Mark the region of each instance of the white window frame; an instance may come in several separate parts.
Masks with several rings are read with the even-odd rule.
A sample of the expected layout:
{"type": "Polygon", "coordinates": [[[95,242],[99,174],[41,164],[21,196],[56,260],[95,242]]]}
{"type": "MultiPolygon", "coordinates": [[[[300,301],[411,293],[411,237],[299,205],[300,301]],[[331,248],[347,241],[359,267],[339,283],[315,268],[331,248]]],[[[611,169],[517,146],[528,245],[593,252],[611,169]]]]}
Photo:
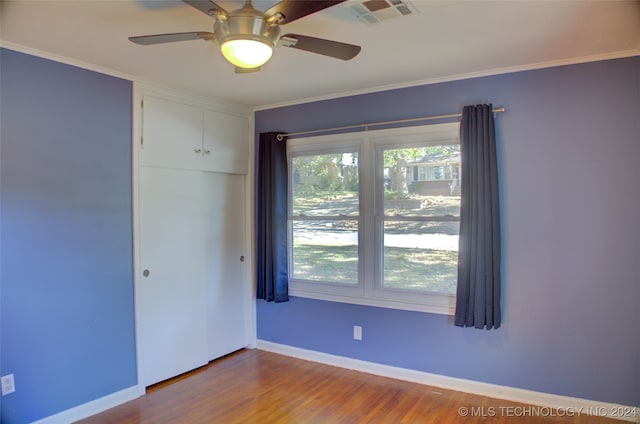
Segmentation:
{"type": "MultiPolygon", "coordinates": [[[[289,164],[289,179],[291,183],[293,174],[291,163],[293,157],[304,155],[317,155],[351,151],[358,152],[360,194],[359,198],[358,237],[358,286],[297,280],[292,277],[292,221],[289,219],[289,294],[294,296],[347,303],[450,315],[454,315],[455,303],[455,295],[390,289],[381,287],[382,277],[382,249],[384,201],[377,193],[384,183],[381,152],[385,149],[411,147],[429,145],[450,144],[453,139],[459,142],[459,122],[427,125],[292,139],[287,141],[287,152],[289,164]]],[[[289,184],[289,213],[291,217],[291,207],[293,196],[292,184],[289,184]]]]}

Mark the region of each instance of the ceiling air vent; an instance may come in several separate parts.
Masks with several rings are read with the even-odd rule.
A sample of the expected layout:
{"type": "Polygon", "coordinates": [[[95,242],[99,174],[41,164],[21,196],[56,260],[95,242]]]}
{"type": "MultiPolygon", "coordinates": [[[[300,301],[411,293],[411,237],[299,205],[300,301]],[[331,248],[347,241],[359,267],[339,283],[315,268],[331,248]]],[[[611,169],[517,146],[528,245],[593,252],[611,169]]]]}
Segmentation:
{"type": "Polygon", "coordinates": [[[419,13],[417,10],[408,0],[367,0],[348,3],[344,6],[349,8],[357,17],[361,21],[369,25],[379,23],[390,19],[419,13]]]}

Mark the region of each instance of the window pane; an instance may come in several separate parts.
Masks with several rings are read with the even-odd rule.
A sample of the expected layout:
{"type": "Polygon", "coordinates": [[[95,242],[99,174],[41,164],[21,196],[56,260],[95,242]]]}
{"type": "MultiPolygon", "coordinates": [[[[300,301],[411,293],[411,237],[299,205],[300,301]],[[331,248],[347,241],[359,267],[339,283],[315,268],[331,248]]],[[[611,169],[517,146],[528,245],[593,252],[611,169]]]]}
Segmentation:
{"type": "Polygon", "coordinates": [[[412,194],[406,198],[394,198],[385,193],[385,208],[384,212],[385,216],[405,216],[410,217],[414,216],[433,217],[440,217],[449,216],[458,218],[460,211],[460,195],[434,196],[430,195],[412,194]]]}
{"type": "Polygon", "coordinates": [[[358,281],[358,222],[354,220],[325,220],[317,221],[304,220],[293,222],[292,278],[297,279],[331,282],[357,285],[358,281]]]}
{"type": "Polygon", "coordinates": [[[459,144],[414,148],[392,149],[384,150],[383,154],[385,183],[384,200],[384,215],[389,216],[397,215],[408,216],[440,216],[449,215],[458,216],[460,204],[460,161],[459,144]]]}
{"type": "Polygon", "coordinates": [[[383,258],[384,270],[382,283],[384,288],[428,291],[446,294],[455,294],[457,274],[457,259],[459,222],[420,222],[390,221],[384,223],[384,237],[383,258]]]}
{"type": "Polygon", "coordinates": [[[292,161],[292,190],[293,196],[292,215],[297,216],[337,216],[342,215],[357,216],[359,212],[358,193],[359,178],[358,173],[358,153],[352,153],[341,153],[294,157],[292,161]]]}

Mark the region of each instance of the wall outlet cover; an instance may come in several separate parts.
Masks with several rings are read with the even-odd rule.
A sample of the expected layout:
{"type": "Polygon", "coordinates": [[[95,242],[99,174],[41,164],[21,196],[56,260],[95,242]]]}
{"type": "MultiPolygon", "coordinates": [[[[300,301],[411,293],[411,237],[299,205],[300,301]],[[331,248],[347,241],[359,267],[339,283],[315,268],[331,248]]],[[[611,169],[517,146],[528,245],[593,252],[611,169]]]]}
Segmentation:
{"type": "Polygon", "coordinates": [[[353,336],[354,340],[362,341],[362,327],[360,326],[354,325],[353,330],[353,336]]]}
{"type": "Polygon", "coordinates": [[[15,392],[15,388],[14,375],[12,374],[7,374],[9,375],[2,376],[1,379],[2,394],[3,396],[15,392]]]}

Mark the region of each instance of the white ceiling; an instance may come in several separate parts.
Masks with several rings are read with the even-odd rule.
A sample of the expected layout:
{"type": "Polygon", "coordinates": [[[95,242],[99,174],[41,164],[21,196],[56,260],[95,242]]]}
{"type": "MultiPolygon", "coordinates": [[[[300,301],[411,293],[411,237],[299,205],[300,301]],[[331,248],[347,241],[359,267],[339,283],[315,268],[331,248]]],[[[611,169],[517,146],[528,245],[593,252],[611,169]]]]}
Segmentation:
{"type": "MultiPolygon", "coordinates": [[[[257,108],[315,98],[322,98],[441,80],[606,58],[640,55],[640,1],[440,1],[410,0],[420,13],[368,26],[358,20],[343,3],[283,26],[283,33],[297,33],[361,45],[362,52],[351,61],[343,61],[284,47],[280,48],[259,73],[235,74],[232,66],[223,59],[214,43],[201,40],[151,46],[139,46],[128,41],[128,36],[189,31],[211,31],[213,19],[180,1],[112,0],[40,1],[2,1],[0,36],[4,46],[51,57],[62,57],[73,63],[82,63],[140,80],[157,82],[203,95],[239,102],[257,108]]],[[[242,0],[222,1],[218,4],[231,11],[243,4],[242,0]]],[[[256,0],[253,5],[261,11],[273,5],[275,1],[256,0]]]]}

